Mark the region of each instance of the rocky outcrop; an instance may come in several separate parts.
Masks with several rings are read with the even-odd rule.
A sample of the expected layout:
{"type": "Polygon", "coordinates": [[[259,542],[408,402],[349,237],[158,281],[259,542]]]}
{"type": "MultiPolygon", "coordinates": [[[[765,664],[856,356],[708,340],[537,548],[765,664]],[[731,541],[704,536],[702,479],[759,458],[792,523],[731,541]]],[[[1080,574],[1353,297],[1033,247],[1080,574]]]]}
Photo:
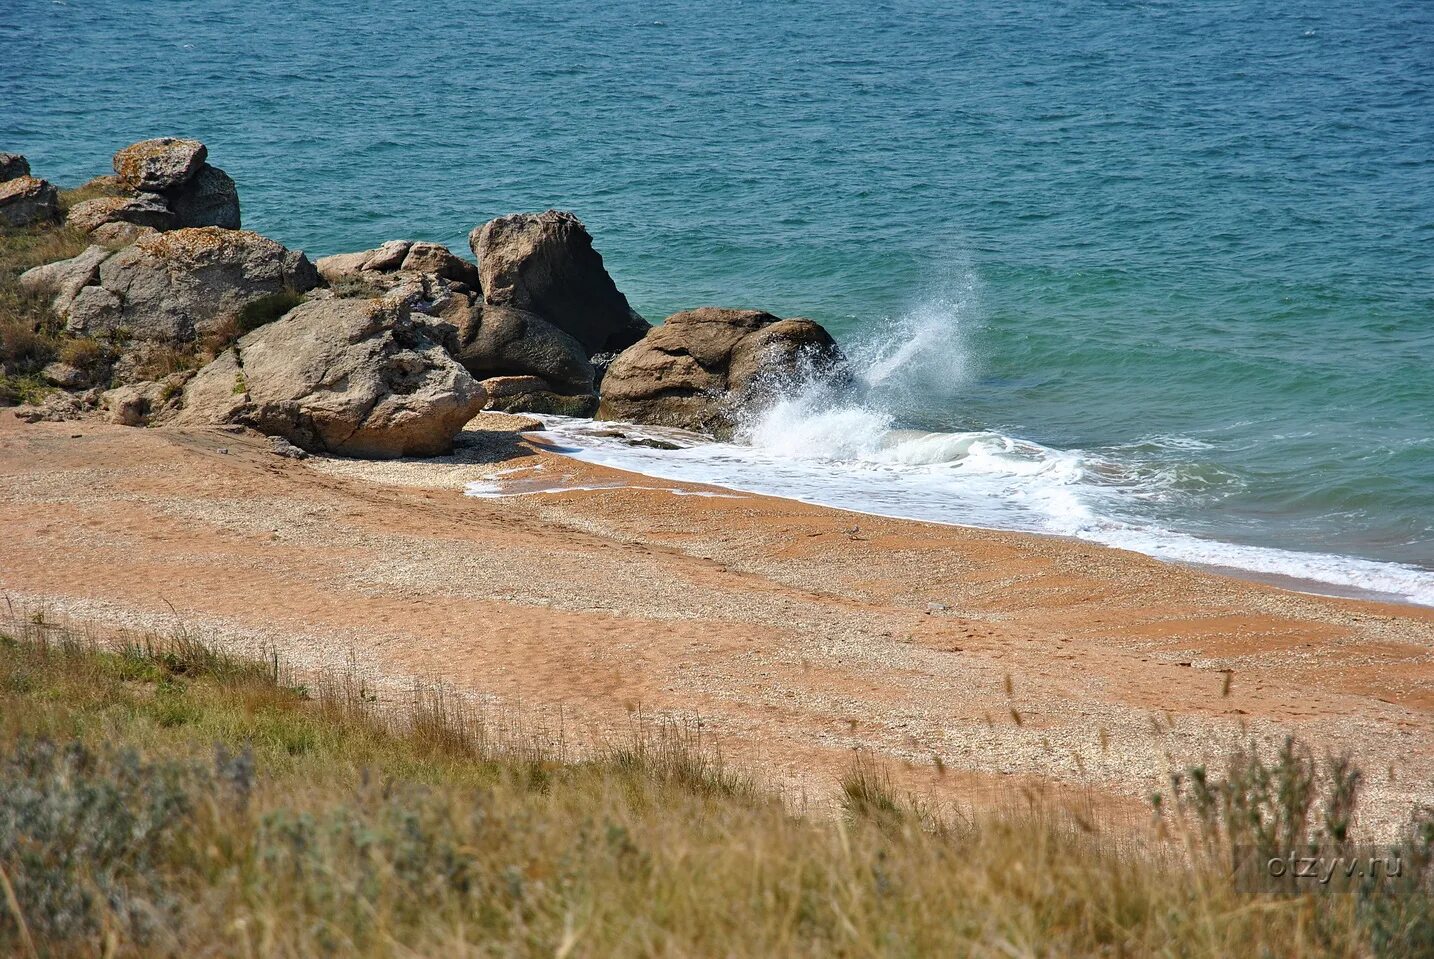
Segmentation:
{"type": "Polygon", "coordinates": [[[160,193],[174,189],[185,183],[196,173],[207,157],[207,148],[198,140],[162,137],[135,143],[116,152],[112,159],[114,172],[129,189],[140,192],[160,193]]]}
{"type": "Polygon", "coordinates": [[[160,196],[153,194],[140,194],[131,196],[100,197],[80,202],[70,209],[67,218],[68,225],[92,234],[97,228],[112,224],[125,224],[151,228],[158,231],[169,229],[175,225],[175,215],[160,196]]]}
{"type": "Polygon", "coordinates": [[[204,163],[189,181],[167,193],[168,202],[175,215],[177,227],[212,226],[236,230],[241,228],[241,210],[235,181],[219,168],[204,163]]]}
{"type": "Polygon", "coordinates": [[[586,228],[572,213],[551,210],[541,214],[519,214],[497,218],[472,231],[469,242],[478,261],[484,300],[490,305],[510,307],[535,314],[578,341],[589,354],[622,349],[642,338],[650,326],[632,308],[609,276],[586,228]]]}
{"type": "Polygon", "coordinates": [[[333,255],[319,259],[315,264],[322,277],[332,285],[356,280],[385,291],[403,282],[405,278],[394,274],[422,274],[462,285],[467,293],[476,296],[480,288],[480,277],[476,265],[455,255],[442,245],[423,241],[394,240],[370,250],[333,255]]]}
{"type": "Polygon", "coordinates": [[[161,380],[145,382],[123,386],[103,392],[101,404],[108,413],[109,421],[117,425],[134,427],[156,425],[175,416],[179,409],[183,386],[191,377],[190,372],[171,375],[161,380]]]}
{"type": "Polygon", "coordinates": [[[552,414],[576,417],[590,417],[597,409],[598,397],[592,393],[568,394],[557,390],[545,380],[537,376],[520,375],[492,377],[482,380],[480,384],[488,396],[483,410],[494,412],[552,414]]]}
{"type": "Polygon", "coordinates": [[[547,389],[570,395],[586,395],[594,393],[594,373],[581,344],[540,317],[511,307],[480,305],[470,311],[459,328],[456,358],[477,378],[515,375],[540,377],[548,383],[547,389]]]}
{"type": "Polygon", "coordinates": [[[257,234],[209,227],[185,229],[147,236],[116,253],[94,246],[73,260],[42,266],[21,276],[22,287],[55,293],[54,307],[70,333],[94,336],[122,332],[131,339],[187,344],[231,321],[248,305],[285,291],[304,292],[319,284],[317,272],[304,255],[257,234]]]}
{"type": "Polygon", "coordinates": [[[24,176],[29,176],[31,172],[28,161],[23,155],[11,153],[0,152],[0,182],[11,180],[24,176]]]}
{"type": "Polygon", "coordinates": [[[832,337],[818,324],[808,319],[783,319],[760,311],[704,308],[675,314],[613,360],[603,377],[599,418],[672,426],[724,436],[734,428],[738,411],[813,377],[834,378],[844,376],[844,360],[832,337]]]}
{"type": "Polygon", "coordinates": [[[60,213],[58,190],[47,181],[26,174],[0,182],[0,226],[20,227],[57,220],[60,213]]]}
{"type": "Polygon", "coordinates": [[[483,407],[483,389],[402,307],[371,299],[325,299],[302,304],[280,319],[245,336],[197,374],[184,390],[184,408],[177,421],[184,424],[242,424],[286,439],[307,451],[376,458],[437,455],[449,451],[462,426],[483,407]]]}
{"type": "Polygon", "coordinates": [[[238,230],[241,225],[239,198],[234,181],[223,171],[207,163],[207,147],[197,140],[164,137],[140,142],[121,149],[113,156],[113,166],[120,182],[128,191],[140,197],[149,196],[166,207],[172,215],[169,223],[144,223],[157,229],[211,226],[238,230]]]}

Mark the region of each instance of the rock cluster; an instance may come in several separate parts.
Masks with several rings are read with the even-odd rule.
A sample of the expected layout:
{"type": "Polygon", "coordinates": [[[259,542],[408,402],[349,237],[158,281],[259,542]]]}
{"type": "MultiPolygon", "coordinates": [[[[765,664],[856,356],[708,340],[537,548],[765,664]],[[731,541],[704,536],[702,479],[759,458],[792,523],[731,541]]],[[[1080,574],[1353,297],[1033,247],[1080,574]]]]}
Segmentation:
{"type": "Polygon", "coordinates": [[[37,267],[20,276],[21,288],[53,297],[53,310],[74,335],[121,335],[125,338],[186,345],[236,319],[247,306],[285,291],[304,292],[320,284],[318,273],[301,251],[290,251],[275,241],[251,232],[204,227],[147,235],[117,252],[95,244],[73,259],[37,267]]]}
{"type": "Polygon", "coordinates": [[[671,426],[721,435],[732,431],[739,411],[796,385],[798,379],[842,376],[843,358],[833,339],[822,326],[805,318],[781,319],[765,312],[707,307],[674,314],[613,360],[603,379],[598,418],[671,426]]]}
{"type": "MultiPolygon", "coordinates": [[[[555,211],[499,217],[471,231],[474,263],[433,242],[401,240],[316,261],[256,233],[241,231],[234,181],[207,163],[207,149],[196,140],[161,138],[128,146],[114,155],[115,178],[91,187],[109,193],[74,205],[67,221],[97,241],[76,257],[31,269],[19,278],[24,290],[47,297],[68,335],[90,338],[86,349],[65,354],[100,358],[85,368],[51,361],[43,378],[69,391],[32,415],[60,419],[103,409],[114,423],[242,426],[268,433],[285,456],[315,453],[385,458],[445,454],[464,424],[482,409],[629,420],[725,435],[733,430],[740,412],[811,377],[841,379],[845,363],[833,339],[816,322],[748,310],[705,308],[677,313],[655,328],[637,314],[609,276],[586,228],[573,214],[555,211]],[[214,358],[196,373],[152,369],[134,359],[148,350],[214,358]]],[[[58,215],[55,188],[30,176],[24,159],[0,153],[0,196],[13,196],[11,226],[58,215]]]]}
{"type": "Polygon", "coordinates": [[[241,424],[284,439],[306,451],[375,458],[436,455],[451,451],[454,435],[484,406],[483,388],[401,307],[373,299],[327,299],[301,304],[284,317],[247,335],[198,373],[184,389],[182,424],[241,424]]]}
{"type": "Polygon", "coordinates": [[[54,186],[45,180],[24,174],[0,182],[0,226],[13,227],[22,227],[57,219],[60,211],[58,192],[54,186]]]}
{"type": "Polygon", "coordinates": [[[198,140],[165,137],[138,142],[119,150],[112,159],[115,176],[109,184],[117,193],[80,202],[69,210],[68,223],[90,235],[95,241],[110,244],[129,243],[154,232],[195,227],[216,227],[238,231],[242,223],[236,184],[224,171],[207,163],[207,148],[198,140]]]}

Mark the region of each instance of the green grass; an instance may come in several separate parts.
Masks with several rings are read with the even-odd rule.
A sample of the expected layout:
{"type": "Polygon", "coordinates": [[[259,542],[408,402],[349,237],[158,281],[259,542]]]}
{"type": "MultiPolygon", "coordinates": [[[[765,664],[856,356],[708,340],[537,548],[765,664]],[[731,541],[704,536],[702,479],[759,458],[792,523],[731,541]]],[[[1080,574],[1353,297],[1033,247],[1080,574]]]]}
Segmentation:
{"type": "MultiPolygon", "coordinates": [[[[902,794],[878,763],[861,756],[839,784],[846,812],[833,818],[800,814],[724,763],[697,726],[636,721],[631,735],[608,747],[575,754],[560,735],[498,722],[441,686],[418,685],[396,700],[379,697],[351,670],[296,680],[275,657],[233,657],[187,633],[108,646],[33,616],[0,632],[0,954],[23,956],[491,956],[1182,956],[1413,955],[1428,931],[1427,897],[1373,901],[1355,896],[1260,897],[1236,893],[1216,853],[1223,832],[1196,830],[1190,843],[1136,840],[1040,807],[954,818],[902,794]]],[[[1204,815],[1189,795],[1166,810],[1167,826],[1204,815]]],[[[1306,810],[1330,809],[1324,779],[1315,777],[1306,810]]],[[[1255,775],[1230,788],[1262,804],[1255,775]]]]}

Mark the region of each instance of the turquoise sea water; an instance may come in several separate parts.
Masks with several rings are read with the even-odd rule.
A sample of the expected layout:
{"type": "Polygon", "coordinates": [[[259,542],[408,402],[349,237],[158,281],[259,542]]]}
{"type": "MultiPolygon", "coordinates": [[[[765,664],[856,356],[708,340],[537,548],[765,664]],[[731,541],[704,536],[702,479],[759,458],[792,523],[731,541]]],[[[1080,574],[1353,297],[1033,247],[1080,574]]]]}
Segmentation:
{"type": "MultiPolygon", "coordinates": [[[[200,137],[239,184],[247,226],[319,255],[415,236],[466,250],[466,231],[496,214],[554,206],[574,210],[590,226],[618,284],[649,319],[708,302],[807,315],[826,323],[857,359],[870,389],[849,407],[799,401],[749,430],[747,471],[816,464],[791,492],[815,499],[832,462],[861,480],[845,500],[892,498],[887,511],[1090,535],[1161,553],[1160,536],[1351,557],[1434,570],[1434,3],[1085,2],[543,3],[11,0],[0,9],[0,148],[27,153],[38,175],[71,184],[105,171],[116,147],[161,133],[200,137]],[[907,427],[942,434],[913,448],[907,427]]],[[[1434,574],[1355,565],[1344,583],[1434,600],[1434,574]]],[[[1166,555],[1258,567],[1237,549],[1166,555]]],[[[1298,554],[1265,571],[1301,573],[1298,554]]]]}

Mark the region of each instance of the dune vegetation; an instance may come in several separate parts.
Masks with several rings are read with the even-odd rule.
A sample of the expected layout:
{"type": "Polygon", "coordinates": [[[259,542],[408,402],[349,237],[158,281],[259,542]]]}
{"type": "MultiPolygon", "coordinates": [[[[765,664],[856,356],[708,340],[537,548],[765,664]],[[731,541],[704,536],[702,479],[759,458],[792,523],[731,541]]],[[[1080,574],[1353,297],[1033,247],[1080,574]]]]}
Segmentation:
{"type": "MultiPolygon", "coordinates": [[[[109,642],[32,614],[0,629],[0,954],[23,956],[363,955],[912,956],[1178,956],[1414,955],[1434,943],[1427,893],[1274,896],[1237,892],[1228,875],[1228,846],[1265,830],[1277,839],[1336,831],[1351,816],[1359,779],[1353,767],[1316,763],[1295,745],[1268,764],[1248,753],[1221,775],[1183,776],[1150,837],[1112,835],[1087,818],[1031,805],[1005,811],[958,814],[901,794],[881,766],[858,754],[840,785],[842,810],[796,809],[724,762],[696,725],[637,722],[625,741],[579,750],[557,736],[491,720],[442,686],[417,685],[405,702],[384,702],[354,672],[297,678],[276,660],[235,658],[185,632],[109,642]]],[[[1411,832],[1411,857],[1429,847],[1411,832]]]]}

